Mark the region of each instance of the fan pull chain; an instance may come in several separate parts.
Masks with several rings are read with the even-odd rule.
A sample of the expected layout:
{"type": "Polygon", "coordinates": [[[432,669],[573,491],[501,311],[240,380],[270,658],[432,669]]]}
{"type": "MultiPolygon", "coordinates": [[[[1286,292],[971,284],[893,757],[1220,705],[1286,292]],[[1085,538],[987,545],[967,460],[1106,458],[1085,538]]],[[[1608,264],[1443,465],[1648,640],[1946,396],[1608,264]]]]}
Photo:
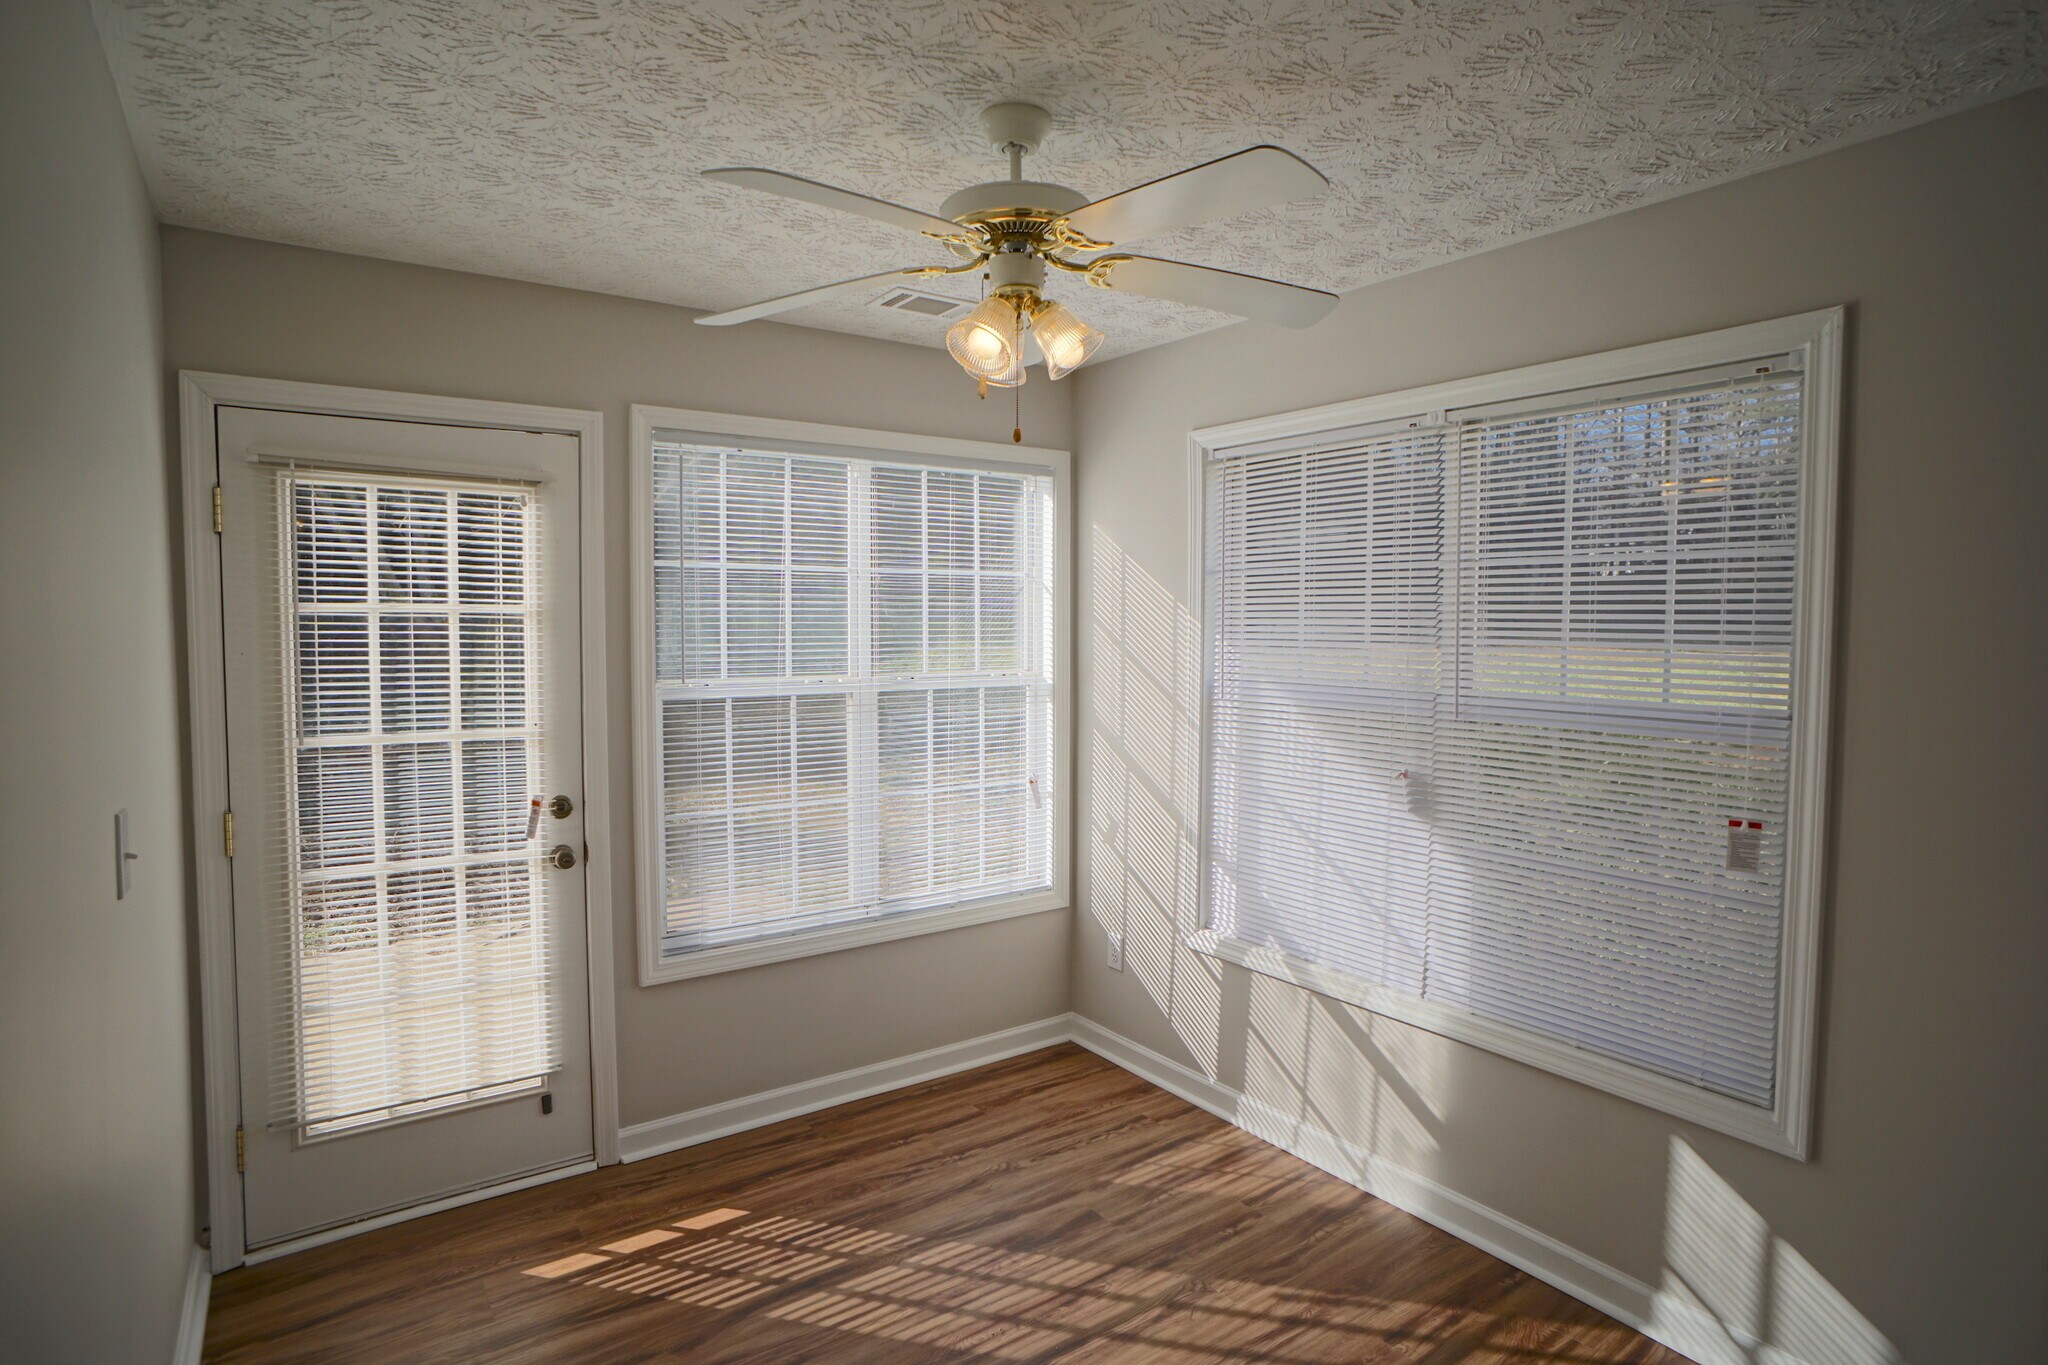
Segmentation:
{"type": "Polygon", "coordinates": [[[1013,332],[1013,345],[1016,349],[1019,368],[1019,381],[1013,388],[1013,443],[1021,443],[1021,394],[1024,372],[1021,367],[1021,358],[1023,319],[1023,311],[1020,307],[1016,313],[1013,332]]]}
{"type": "MultiPolygon", "coordinates": [[[[979,375],[977,379],[977,398],[985,401],[988,391],[988,382],[985,375],[979,375]]],[[[987,286],[991,275],[987,272],[983,272],[980,277],[980,297],[984,302],[987,297],[987,286]]]]}

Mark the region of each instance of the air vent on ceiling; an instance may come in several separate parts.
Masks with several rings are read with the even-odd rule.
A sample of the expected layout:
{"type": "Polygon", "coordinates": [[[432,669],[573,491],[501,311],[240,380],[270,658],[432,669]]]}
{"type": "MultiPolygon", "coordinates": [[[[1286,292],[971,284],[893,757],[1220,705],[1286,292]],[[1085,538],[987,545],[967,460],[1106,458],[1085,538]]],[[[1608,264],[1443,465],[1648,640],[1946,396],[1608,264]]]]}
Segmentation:
{"type": "Polygon", "coordinates": [[[905,288],[892,288],[876,300],[877,306],[927,317],[943,317],[964,311],[971,307],[971,302],[942,295],[905,288]]]}

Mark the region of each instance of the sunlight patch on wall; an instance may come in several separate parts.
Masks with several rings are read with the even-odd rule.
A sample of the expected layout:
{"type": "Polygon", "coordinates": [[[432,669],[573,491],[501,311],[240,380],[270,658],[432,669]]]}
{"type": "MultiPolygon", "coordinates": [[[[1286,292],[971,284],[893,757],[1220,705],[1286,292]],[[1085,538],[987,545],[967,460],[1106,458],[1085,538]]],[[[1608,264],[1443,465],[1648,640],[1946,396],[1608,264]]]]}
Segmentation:
{"type": "Polygon", "coordinates": [[[1432,1173],[1443,1123],[1434,1055],[1426,1059],[1415,1043],[1416,1031],[1325,997],[1307,996],[1305,1031],[1308,1037],[1301,1084],[1311,1113],[1327,1130],[1344,1136],[1382,1157],[1421,1173],[1432,1173]]]}
{"type": "MultiPolygon", "coordinates": [[[[1089,587],[1091,657],[1084,714],[1089,724],[1083,762],[1088,783],[1083,818],[1088,910],[1106,935],[1122,937],[1125,964],[1202,1071],[1215,1077],[1238,1060],[1224,1055],[1220,964],[1186,947],[1185,937],[1201,927],[1199,824],[1200,794],[1201,628],[1180,600],[1097,525],[1091,536],[1089,587]]],[[[1441,1122],[1434,1069],[1405,1030],[1265,977],[1247,975],[1248,1013],[1241,1090],[1281,1121],[1313,1127],[1402,1163],[1427,1167],[1441,1122]]]]}
{"type": "Polygon", "coordinates": [[[1665,1253],[1665,1288],[1712,1315],[1729,1332],[1731,1341],[1764,1339],[1770,1231],[1761,1217],[1732,1191],[1687,1144],[1673,1139],[1668,1172],[1665,1253]]]}
{"type": "Polygon", "coordinates": [[[1395,1035],[1397,1028],[1286,983],[1256,974],[1247,974],[1247,1042],[1242,1090],[1249,1102],[1263,1111],[1262,1127],[1284,1118],[1292,1128],[1275,1139],[1291,1146],[1306,1141],[1316,1147],[1325,1133],[1353,1148],[1427,1174],[1438,1149],[1436,1134],[1441,1125],[1436,1105],[1426,1098],[1434,1083],[1404,1074],[1395,1058],[1375,1043],[1381,1033],[1395,1035]]]}
{"type": "Polygon", "coordinates": [[[1089,911],[1107,934],[1123,941],[1125,967],[1154,1001],[1198,1066],[1213,1076],[1218,1065],[1218,972],[1214,963],[1185,949],[1182,937],[1199,927],[1199,864],[1195,836],[1198,807],[1199,630],[1188,611],[1098,527],[1092,539],[1090,568],[1091,648],[1084,826],[1089,911]]]}
{"type": "Polygon", "coordinates": [[[1898,1350],[1794,1247],[1774,1234],[1763,1217],[1685,1141],[1675,1137],[1670,1140],[1663,1280],[1658,1295],[1658,1317],[1709,1322],[1716,1339],[1706,1348],[1694,1348],[1703,1365],[1906,1365],[1898,1350]]]}

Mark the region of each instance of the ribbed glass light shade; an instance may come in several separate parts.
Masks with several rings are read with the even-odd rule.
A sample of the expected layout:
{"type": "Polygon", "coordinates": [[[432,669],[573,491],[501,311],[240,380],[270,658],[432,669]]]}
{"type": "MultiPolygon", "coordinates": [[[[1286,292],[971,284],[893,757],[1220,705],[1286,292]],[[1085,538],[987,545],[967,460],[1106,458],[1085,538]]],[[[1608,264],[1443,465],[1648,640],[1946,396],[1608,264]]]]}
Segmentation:
{"type": "Polygon", "coordinates": [[[1104,340],[1104,335],[1057,302],[1045,302],[1032,316],[1031,329],[1045,357],[1048,377],[1056,380],[1082,365],[1104,340]]]}
{"type": "Polygon", "coordinates": [[[974,378],[996,386],[1012,386],[1023,382],[1022,350],[1018,309],[1007,297],[992,294],[966,316],[947,329],[946,340],[949,351],[957,362],[974,378]]]}
{"type": "Polygon", "coordinates": [[[1027,350],[1025,343],[1023,314],[1014,310],[1011,315],[1011,328],[1010,364],[1001,374],[988,377],[986,381],[991,387],[1015,387],[1023,384],[1029,375],[1026,368],[1027,350]]]}

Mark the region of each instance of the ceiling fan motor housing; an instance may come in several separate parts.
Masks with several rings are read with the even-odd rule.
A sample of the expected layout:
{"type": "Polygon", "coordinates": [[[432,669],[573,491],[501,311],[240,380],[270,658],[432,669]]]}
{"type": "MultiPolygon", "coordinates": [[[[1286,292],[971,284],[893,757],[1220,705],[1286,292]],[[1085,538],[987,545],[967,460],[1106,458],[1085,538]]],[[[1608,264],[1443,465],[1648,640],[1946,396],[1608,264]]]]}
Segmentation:
{"type": "Polygon", "coordinates": [[[987,264],[990,292],[998,294],[1028,294],[1035,297],[1043,288],[1046,269],[1044,261],[1035,251],[1026,250],[1001,250],[991,256],[987,264]]]}

